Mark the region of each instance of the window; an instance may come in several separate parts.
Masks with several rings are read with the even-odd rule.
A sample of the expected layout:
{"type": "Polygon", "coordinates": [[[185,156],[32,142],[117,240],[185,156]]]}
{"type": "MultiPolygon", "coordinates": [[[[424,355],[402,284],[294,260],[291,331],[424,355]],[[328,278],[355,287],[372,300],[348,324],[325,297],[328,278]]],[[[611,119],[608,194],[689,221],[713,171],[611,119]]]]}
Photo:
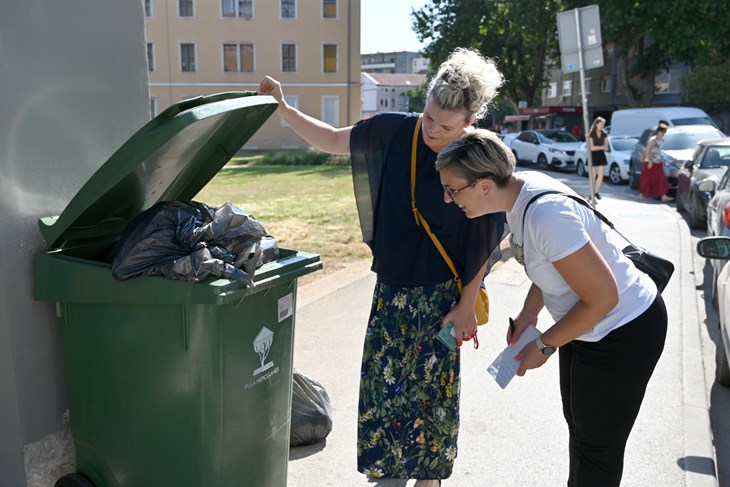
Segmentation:
{"type": "Polygon", "coordinates": [[[562,92],[562,96],[570,96],[572,92],[572,81],[566,80],[563,83],[562,92]]]}
{"type": "Polygon", "coordinates": [[[339,127],[339,97],[335,96],[322,96],[322,121],[331,125],[334,127],[339,127]]]}
{"type": "Polygon", "coordinates": [[[154,72],[155,70],[154,55],[154,47],[153,43],[147,43],[147,53],[148,71],[150,72],[154,72]]]}
{"type": "Polygon", "coordinates": [[[150,100],[150,117],[151,119],[157,116],[158,110],[158,101],[156,97],[151,97],[150,100]]]}
{"type": "Polygon", "coordinates": [[[296,72],[296,44],[282,44],[282,72],[296,72]]]}
{"type": "Polygon", "coordinates": [[[253,0],[222,0],[222,17],[242,17],[249,18],[253,17],[253,0]]]}
{"type": "Polygon", "coordinates": [[[194,11],[193,0],[178,0],[178,8],[180,17],[194,17],[194,11]]]}
{"type": "Polygon", "coordinates": [[[333,44],[324,44],[323,47],[323,73],[337,73],[337,45],[333,44]]]}
{"type": "Polygon", "coordinates": [[[280,9],[281,7],[281,18],[296,18],[296,7],[295,0],[281,0],[280,9]]]}
{"type": "Polygon", "coordinates": [[[323,0],[323,18],[337,18],[337,0],[323,0]]]}
{"type": "Polygon", "coordinates": [[[240,44],[223,44],[224,72],[254,72],[254,45],[250,43],[242,43],[240,44]]]}
{"type": "Polygon", "coordinates": [[[145,10],[145,14],[147,17],[151,17],[152,15],[152,0],[145,0],[144,5],[145,10]]]}
{"type": "Polygon", "coordinates": [[[551,82],[549,84],[547,97],[550,98],[555,98],[557,95],[557,82],[551,82]]]}
{"type": "Polygon", "coordinates": [[[658,73],[655,77],[654,83],[655,93],[659,94],[672,93],[679,93],[682,76],[682,72],[681,68],[670,68],[670,70],[658,73]]]}
{"type": "MultiPolygon", "coordinates": [[[[297,109],[299,109],[299,97],[297,96],[284,96],[284,98],[287,104],[297,109]]],[[[280,117],[281,127],[287,127],[289,126],[286,122],[282,117],[280,117]]]]}
{"type": "Polygon", "coordinates": [[[611,85],[611,80],[610,76],[605,76],[601,78],[601,82],[600,89],[601,93],[610,93],[611,85]]]}
{"type": "Polygon", "coordinates": [[[196,72],[195,57],[195,44],[191,43],[180,43],[180,64],[182,72],[196,72]]]}

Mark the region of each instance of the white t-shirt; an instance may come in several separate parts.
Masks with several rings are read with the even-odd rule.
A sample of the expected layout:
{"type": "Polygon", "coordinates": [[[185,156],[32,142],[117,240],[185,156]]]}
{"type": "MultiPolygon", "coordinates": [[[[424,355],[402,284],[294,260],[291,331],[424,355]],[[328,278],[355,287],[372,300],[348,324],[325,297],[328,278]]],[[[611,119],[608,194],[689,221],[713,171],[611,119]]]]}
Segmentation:
{"type": "Polygon", "coordinates": [[[619,302],[594,328],[576,339],[591,342],[600,340],[611,331],[629,322],[643,313],[655,300],[657,292],[656,284],[645,273],[638,270],[622,252],[621,237],[600,221],[593,211],[568,197],[558,194],[543,195],[529,206],[523,228],[523,216],[526,205],[535,195],[551,190],[572,194],[577,194],[561,182],[539,172],[526,171],[518,173],[525,181],[513,208],[506,216],[511,233],[511,241],[522,249],[528,277],[541,289],[545,306],[555,321],[560,320],[579,300],[578,295],[574,292],[556,269],[552,263],[574,253],[591,240],[610,267],[618,286],[619,302]]]}

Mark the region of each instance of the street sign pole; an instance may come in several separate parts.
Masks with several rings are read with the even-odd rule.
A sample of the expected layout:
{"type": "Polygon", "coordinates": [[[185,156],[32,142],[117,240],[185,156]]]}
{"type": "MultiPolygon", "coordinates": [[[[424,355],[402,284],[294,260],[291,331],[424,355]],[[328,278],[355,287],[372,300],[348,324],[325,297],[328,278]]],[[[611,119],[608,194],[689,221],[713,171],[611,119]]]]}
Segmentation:
{"type": "Polygon", "coordinates": [[[589,188],[590,194],[589,199],[592,206],[596,207],[595,188],[595,184],[593,168],[592,154],[590,148],[590,139],[587,100],[585,85],[585,72],[583,60],[583,52],[581,34],[581,27],[579,9],[574,9],[576,28],[577,46],[579,65],[581,92],[582,106],[584,129],[584,134],[586,141],[586,149],[588,165],[588,170],[589,188]]]}

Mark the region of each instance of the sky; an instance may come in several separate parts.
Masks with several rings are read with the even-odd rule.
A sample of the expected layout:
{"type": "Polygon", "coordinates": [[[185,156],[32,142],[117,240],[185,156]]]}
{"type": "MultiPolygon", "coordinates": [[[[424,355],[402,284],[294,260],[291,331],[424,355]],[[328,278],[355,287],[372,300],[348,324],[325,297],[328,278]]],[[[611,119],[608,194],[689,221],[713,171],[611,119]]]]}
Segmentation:
{"type": "Polygon", "coordinates": [[[415,33],[412,28],[411,8],[418,10],[428,3],[428,0],[361,0],[361,53],[366,54],[378,52],[419,51],[424,46],[419,42],[415,33]]]}

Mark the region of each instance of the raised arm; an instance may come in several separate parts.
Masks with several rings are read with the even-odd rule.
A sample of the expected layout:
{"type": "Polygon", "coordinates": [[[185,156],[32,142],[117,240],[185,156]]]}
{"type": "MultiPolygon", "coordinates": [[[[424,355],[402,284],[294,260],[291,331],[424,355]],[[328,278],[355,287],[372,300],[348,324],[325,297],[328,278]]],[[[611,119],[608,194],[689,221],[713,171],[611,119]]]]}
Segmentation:
{"type": "Polygon", "coordinates": [[[352,127],[336,128],[304,113],[286,103],[280,82],[267,76],[260,82],[259,93],[272,95],[277,101],[279,105],[278,111],[280,115],[294,131],[311,145],[321,151],[336,154],[350,154],[350,134],[352,127]]]}

